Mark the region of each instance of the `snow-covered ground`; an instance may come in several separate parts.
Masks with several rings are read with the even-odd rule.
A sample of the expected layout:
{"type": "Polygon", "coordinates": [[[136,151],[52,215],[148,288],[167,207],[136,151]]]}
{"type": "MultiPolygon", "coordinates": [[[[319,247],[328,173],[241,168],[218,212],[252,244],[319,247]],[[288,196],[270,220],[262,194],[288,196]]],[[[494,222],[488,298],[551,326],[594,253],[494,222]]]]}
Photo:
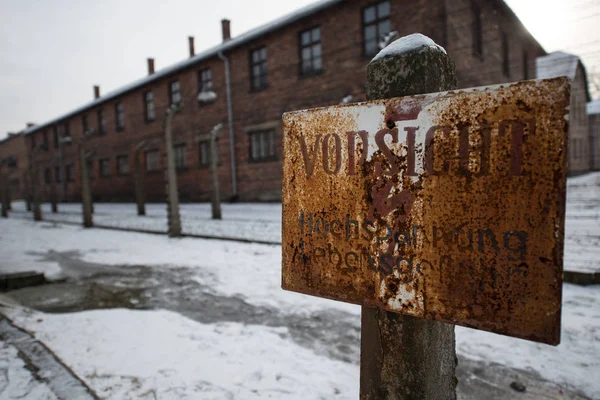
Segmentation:
{"type": "MultiPolygon", "coordinates": [[[[600,272],[600,257],[597,249],[600,248],[600,172],[568,179],[565,236],[565,271],[600,272]]],[[[181,204],[182,229],[185,234],[243,239],[277,243],[281,243],[281,203],[260,204],[252,203],[222,204],[223,220],[217,221],[210,219],[210,203],[200,204],[181,204]]],[[[167,233],[166,206],[162,204],[147,204],[147,216],[137,216],[135,204],[107,203],[96,203],[95,207],[94,222],[99,226],[167,233]]],[[[59,213],[52,214],[48,203],[42,206],[44,220],[81,224],[81,204],[59,204],[59,213]]],[[[11,217],[31,219],[31,214],[26,212],[24,202],[15,201],[11,217]]]]}
{"type": "MultiPolygon", "coordinates": [[[[191,319],[179,313],[160,309],[136,310],[122,308],[84,311],[77,313],[52,314],[5,307],[3,311],[19,326],[24,327],[45,343],[94,390],[104,398],[185,398],[220,399],[225,398],[352,399],[358,397],[359,369],[357,357],[359,345],[358,336],[351,336],[350,344],[340,351],[348,355],[347,361],[330,355],[326,347],[295,337],[294,324],[263,322],[260,318],[250,322],[239,315],[225,321],[205,322],[191,319]]],[[[67,266],[52,254],[76,253],[80,260],[111,270],[134,271],[141,265],[171,272],[186,267],[187,280],[199,283],[210,296],[238,300],[243,305],[279,313],[279,319],[297,321],[303,318],[317,326],[325,319],[332,319],[331,326],[348,323],[350,334],[360,326],[360,307],[281,290],[281,246],[197,239],[193,238],[169,239],[165,236],[128,232],[88,229],[70,225],[3,219],[0,223],[0,270],[4,272],[31,269],[46,271],[52,278],[64,275],[67,266]]],[[[557,348],[465,328],[457,328],[457,350],[462,360],[473,359],[499,363],[529,371],[536,371],[543,377],[566,388],[579,390],[592,398],[600,398],[600,286],[581,287],[566,284],[563,296],[562,342],[557,348]]],[[[322,342],[330,336],[337,340],[339,332],[324,330],[317,335],[322,342]]]]}

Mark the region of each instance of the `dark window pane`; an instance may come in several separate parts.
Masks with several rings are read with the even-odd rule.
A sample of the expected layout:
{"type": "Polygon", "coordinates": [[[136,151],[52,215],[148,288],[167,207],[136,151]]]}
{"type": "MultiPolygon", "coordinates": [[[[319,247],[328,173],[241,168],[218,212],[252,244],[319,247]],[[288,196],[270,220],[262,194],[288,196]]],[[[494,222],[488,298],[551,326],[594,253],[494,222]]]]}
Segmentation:
{"type": "Polygon", "coordinates": [[[306,47],[302,49],[302,60],[305,61],[310,59],[311,57],[311,51],[309,47],[306,47]]]}
{"type": "Polygon", "coordinates": [[[363,18],[363,22],[366,24],[373,22],[376,18],[376,10],[375,6],[371,6],[373,7],[369,7],[364,10],[363,18]]]}
{"type": "Polygon", "coordinates": [[[311,33],[311,38],[313,43],[316,42],[320,41],[320,28],[314,28],[311,33]]]}
{"type": "Polygon", "coordinates": [[[315,71],[321,71],[322,67],[322,59],[319,57],[318,57],[313,60],[313,66],[315,71]]]}
{"type": "Polygon", "coordinates": [[[367,41],[369,42],[365,42],[365,53],[368,54],[372,54],[376,53],[378,48],[377,46],[377,42],[375,41],[367,41]]]}
{"type": "Polygon", "coordinates": [[[301,44],[304,46],[309,45],[311,40],[310,37],[310,32],[306,31],[301,34],[301,44]]]}
{"type": "Polygon", "coordinates": [[[380,3],[377,7],[377,17],[381,19],[382,18],[388,17],[390,14],[390,4],[387,0],[386,2],[380,3]]]}
{"type": "Polygon", "coordinates": [[[313,45],[312,49],[312,53],[313,57],[320,57],[321,55],[321,45],[319,44],[315,44],[317,45],[313,45]]]}
{"type": "Polygon", "coordinates": [[[365,41],[367,41],[375,39],[377,36],[377,29],[375,25],[372,25],[365,27],[365,41]]]}
{"type": "Polygon", "coordinates": [[[380,39],[384,36],[388,34],[390,31],[390,21],[388,20],[384,20],[386,21],[381,21],[378,25],[379,36],[378,39],[380,39]]]}

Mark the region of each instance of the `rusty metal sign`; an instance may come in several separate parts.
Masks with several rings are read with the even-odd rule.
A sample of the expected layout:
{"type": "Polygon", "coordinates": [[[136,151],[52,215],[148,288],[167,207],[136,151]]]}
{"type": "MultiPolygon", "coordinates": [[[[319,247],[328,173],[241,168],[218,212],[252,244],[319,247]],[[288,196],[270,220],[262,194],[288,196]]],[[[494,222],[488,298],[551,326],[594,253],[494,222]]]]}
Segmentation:
{"type": "Polygon", "coordinates": [[[283,289],[451,323],[555,345],[560,341],[564,221],[569,91],[568,79],[558,78],[330,107],[284,114],[283,243],[283,289]]]}

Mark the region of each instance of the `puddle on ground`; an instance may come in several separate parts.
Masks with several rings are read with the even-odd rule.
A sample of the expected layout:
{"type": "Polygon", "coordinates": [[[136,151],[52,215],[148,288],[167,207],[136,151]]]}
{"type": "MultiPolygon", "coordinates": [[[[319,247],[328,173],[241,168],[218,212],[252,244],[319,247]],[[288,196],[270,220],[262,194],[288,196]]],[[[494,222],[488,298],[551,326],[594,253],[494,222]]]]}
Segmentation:
{"type": "Polygon", "coordinates": [[[318,354],[355,364],[359,363],[360,322],[358,316],[340,311],[321,310],[307,315],[285,314],[273,307],[252,305],[239,296],[224,296],[215,292],[207,282],[215,281],[216,277],[205,269],[175,268],[171,266],[152,266],[134,265],[118,266],[87,262],[81,259],[81,254],[76,251],[59,252],[50,251],[46,253],[28,253],[39,257],[43,261],[56,262],[61,266],[63,276],[55,282],[40,286],[21,289],[5,293],[27,307],[50,313],[63,313],[99,309],[121,308],[138,309],[164,309],[176,312],[202,323],[232,322],[263,325],[271,327],[287,327],[292,340],[301,345],[312,349],[318,354]],[[189,279],[200,276],[200,279],[189,279]]]}

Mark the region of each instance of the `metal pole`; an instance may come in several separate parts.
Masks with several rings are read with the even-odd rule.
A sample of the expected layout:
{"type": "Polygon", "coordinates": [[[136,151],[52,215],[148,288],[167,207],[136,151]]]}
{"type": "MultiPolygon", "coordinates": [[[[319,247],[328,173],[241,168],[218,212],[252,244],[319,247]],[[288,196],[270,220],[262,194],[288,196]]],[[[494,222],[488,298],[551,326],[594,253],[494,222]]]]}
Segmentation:
{"type": "Polygon", "coordinates": [[[134,188],[136,200],[137,208],[137,215],[141,216],[146,215],[145,204],[144,174],[144,171],[141,165],[140,160],[140,153],[143,147],[144,143],[140,143],[136,148],[134,154],[134,188]]]}
{"type": "Polygon", "coordinates": [[[168,224],[168,233],[169,237],[181,237],[181,224],[179,210],[179,203],[177,179],[173,148],[171,126],[172,119],[175,112],[170,106],[167,110],[165,121],[165,135],[166,157],[167,202],[168,224]]]}
{"type": "MultiPolygon", "coordinates": [[[[456,362],[454,325],[422,319],[363,306],[361,321],[361,358],[360,399],[397,399],[401,400],[442,399],[456,399],[456,387],[457,381],[455,376],[456,362]]],[[[382,99],[450,90],[456,87],[455,69],[453,60],[440,48],[433,46],[413,47],[406,45],[405,50],[372,60],[367,67],[367,96],[369,100],[382,99]]],[[[399,41],[407,41],[402,37],[399,41]]]]}

